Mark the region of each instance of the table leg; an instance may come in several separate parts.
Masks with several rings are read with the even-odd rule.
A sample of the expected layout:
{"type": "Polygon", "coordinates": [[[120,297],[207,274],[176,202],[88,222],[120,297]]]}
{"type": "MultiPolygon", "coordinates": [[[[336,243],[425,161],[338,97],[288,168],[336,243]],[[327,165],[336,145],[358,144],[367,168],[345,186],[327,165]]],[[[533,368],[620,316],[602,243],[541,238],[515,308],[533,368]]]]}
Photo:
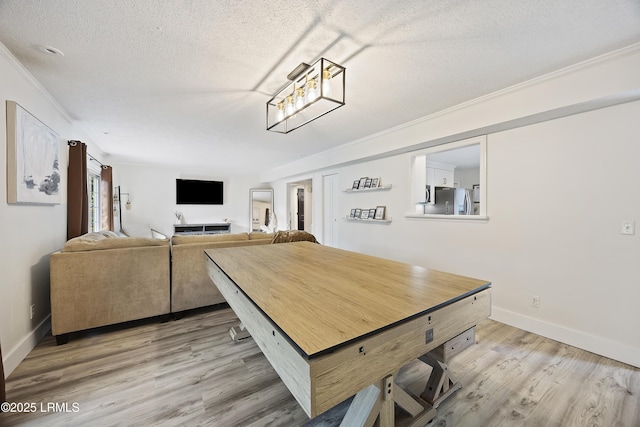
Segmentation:
{"type": "Polygon", "coordinates": [[[382,402],[381,390],[373,384],[357,393],[352,402],[340,425],[342,427],[369,427],[373,425],[378,416],[382,402]]]}
{"type": "Polygon", "coordinates": [[[246,329],[246,328],[242,322],[238,326],[234,326],[230,328],[229,332],[231,337],[234,342],[239,342],[243,340],[247,339],[251,337],[250,333],[246,329]]]}
{"type": "Polygon", "coordinates": [[[379,427],[392,427],[395,423],[395,409],[394,390],[395,386],[394,381],[395,375],[389,375],[382,380],[383,401],[381,407],[379,415],[379,427]]]}
{"type": "Polygon", "coordinates": [[[426,402],[435,408],[439,406],[441,402],[447,398],[463,386],[453,378],[449,371],[447,364],[438,360],[427,354],[418,358],[423,362],[431,366],[433,369],[426,386],[420,397],[426,402]]]}
{"type": "Polygon", "coordinates": [[[411,395],[395,384],[397,372],[382,379],[357,393],[352,402],[340,425],[342,427],[369,427],[375,425],[381,427],[390,427],[395,426],[395,403],[413,417],[402,425],[408,426],[423,426],[436,416],[435,408],[420,402],[411,395]]]}

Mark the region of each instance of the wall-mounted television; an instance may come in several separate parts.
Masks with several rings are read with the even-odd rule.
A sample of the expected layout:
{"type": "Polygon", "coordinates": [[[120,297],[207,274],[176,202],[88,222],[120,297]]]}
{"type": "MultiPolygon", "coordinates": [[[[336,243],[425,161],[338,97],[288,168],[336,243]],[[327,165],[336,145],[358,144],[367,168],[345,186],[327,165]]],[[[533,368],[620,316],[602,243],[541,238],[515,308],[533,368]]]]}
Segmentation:
{"type": "Polygon", "coordinates": [[[181,179],[176,179],[176,204],[183,205],[191,204],[204,205],[223,205],[223,181],[217,181],[181,179]]]}

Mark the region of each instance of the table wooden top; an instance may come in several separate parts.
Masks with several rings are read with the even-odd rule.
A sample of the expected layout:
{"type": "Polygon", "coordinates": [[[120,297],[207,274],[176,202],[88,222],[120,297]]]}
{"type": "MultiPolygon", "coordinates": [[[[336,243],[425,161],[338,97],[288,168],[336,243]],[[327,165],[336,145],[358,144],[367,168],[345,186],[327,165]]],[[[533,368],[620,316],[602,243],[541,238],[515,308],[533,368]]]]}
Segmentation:
{"type": "Polygon", "coordinates": [[[306,357],[311,358],[333,350],[355,340],[378,332],[449,304],[490,286],[490,282],[447,273],[307,242],[290,243],[205,250],[207,255],[245,294],[264,313],[268,316],[306,357]]]}

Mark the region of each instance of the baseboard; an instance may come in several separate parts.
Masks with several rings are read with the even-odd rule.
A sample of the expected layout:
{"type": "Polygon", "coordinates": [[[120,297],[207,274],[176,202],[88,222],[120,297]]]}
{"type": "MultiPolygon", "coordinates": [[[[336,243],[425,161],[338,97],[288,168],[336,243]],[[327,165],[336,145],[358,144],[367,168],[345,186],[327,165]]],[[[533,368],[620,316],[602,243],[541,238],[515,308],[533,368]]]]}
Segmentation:
{"type": "Polygon", "coordinates": [[[5,373],[5,377],[8,377],[19,364],[51,329],[51,317],[49,314],[41,323],[24,338],[20,342],[17,346],[10,350],[3,359],[3,364],[5,373]]]}
{"type": "Polygon", "coordinates": [[[604,338],[568,328],[560,325],[546,322],[494,306],[492,309],[491,319],[576,347],[612,359],[640,368],[640,349],[629,346],[625,344],[609,340],[604,338]]]}

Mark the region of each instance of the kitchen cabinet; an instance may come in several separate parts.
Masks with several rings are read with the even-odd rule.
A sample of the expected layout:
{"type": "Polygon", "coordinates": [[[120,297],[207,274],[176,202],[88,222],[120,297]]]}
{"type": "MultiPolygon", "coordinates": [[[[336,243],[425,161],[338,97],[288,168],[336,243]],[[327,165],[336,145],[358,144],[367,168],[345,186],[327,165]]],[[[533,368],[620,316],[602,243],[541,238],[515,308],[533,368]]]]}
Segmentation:
{"type": "Polygon", "coordinates": [[[454,187],[454,169],[444,169],[431,167],[427,167],[427,184],[432,186],[447,187],[454,187]]]}

